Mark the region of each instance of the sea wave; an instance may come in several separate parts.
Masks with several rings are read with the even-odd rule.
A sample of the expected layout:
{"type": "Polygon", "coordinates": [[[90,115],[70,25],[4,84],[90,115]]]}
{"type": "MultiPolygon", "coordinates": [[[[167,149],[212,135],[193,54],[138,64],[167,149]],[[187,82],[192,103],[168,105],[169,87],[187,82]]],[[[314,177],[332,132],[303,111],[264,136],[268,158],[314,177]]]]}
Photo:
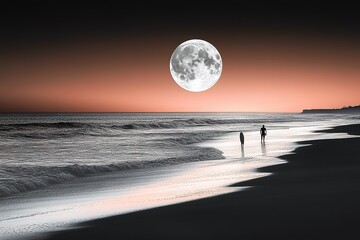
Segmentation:
{"type": "Polygon", "coordinates": [[[69,122],[64,122],[42,123],[21,123],[13,124],[15,123],[7,124],[0,124],[0,131],[7,131],[15,129],[23,129],[46,128],[50,129],[55,128],[55,129],[62,128],[90,128],[101,127],[119,129],[143,129],[174,128],[192,126],[202,126],[218,124],[222,124],[241,123],[248,122],[251,120],[231,119],[222,119],[224,120],[205,118],[191,118],[189,119],[182,119],[166,121],[156,120],[152,121],[148,121],[137,123],[121,124],[99,123],[91,123],[69,122]]]}
{"type": "Polygon", "coordinates": [[[170,158],[150,161],[128,161],[104,165],[87,165],[73,164],[65,166],[29,166],[3,166],[0,170],[0,197],[4,197],[19,193],[25,192],[56,184],[62,183],[73,179],[88,176],[93,174],[97,174],[122,171],[132,169],[139,169],[164,166],[197,161],[222,159],[224,158],[221,151],[213,148],[201,148],[193,147],[191,154],[187,156],[170,158]]]}
{"type": "MultiPolygon", "coordinates": [[[[166,129],[187,127],[216,125],[229,124],[254,123],[254,119],[223,119],[201,118],[191,118],[187,119],[163,120],[144,121],[144,122],[119,124],[107,123],[97,123],[63,122],[29,123],[22,123],[0,124],[0,131],[4,132],[8,131],[17,130],[54,129],[80,129],[84,128],[89,129],[121,129],[125,130],[138,129],[166,129]]],[[[267,119],[257,119],[257,122],[265,122],[270,121],[267,119]]],[[[277,121],[273,119],[272,122],[277,121]]]]}
{"type": "Polygon", "coordinates": [[[46,139],[59,138],[70,137],[80,135],[92,135],[98,133],[100,135],[105,132],[97,126],[93,124],[73,122],[56,122],[54,123],[32,123],[4,124],[0,124],[0,136],[12,138],[19,138],[42,139],[46,139]]]}
{"type": "Polygon", "coordinates": [[[125,131],[134,131],[149,130],[174,129],[195,127],[228,124],[248,123],[252,120],[236,119],[226,119],[196,118],[190,118],[188,119],[179,119],[163,121],[164,120],[157,120],[134,123],[121,123],[117,124],[111,123],[91,123],[69,122],[38,123],[0,124],[0,136],[12,138],[46,139],[63,138],[81,136],[103,136],[116,137],[125,131]]]}
{"type": "Polygon", "coordinates": [[[15,123],[7,124],[0,124],[0,131],[8,131],[16,129],[20,129],[45,128],[76,128],[89,127],[93,127],[93,124],[74,122],[54,122],[52,123],[19,123],[13,124],[15,123]]]}
{"type": "Polygon", "coordinates": [[[130,159],[127,161],[122,160],[103,165],[95,164],[71,164],[64,166],[53,166],[25,164],[9,164],[0,166],[0,197],[4,197],[19,193],[25,192],[56,184],[62,183],[70,180],[94,174],[102,174],[112,172],[117,172],[125,170],[165,166],[198,161],[224,159],[221,151],[217,149],[208,147],[200,147],[193,144],[202,142],[224,134],[226,132],[216,131],[208,131],[206,132],[190,133],[190,132],[171,134],[165,135],[168,136],[161,139],[155,139],[147,144],[149,149],[163,151],[170,148],[171,152],[176,149],[184,153],[179,156],[169,156],[160,159],[150,160],[138,160],[130,159]]]}
{"type": "Polygon", "coordinates": [[[191,119],[186,119],[156,122],[139,123],[127,124],[119,126],[113,126],[114,128],[131,129],[163,129],[176,128],[183,127],[204,126],[218,124],[223,124],[240,123],[245,121],[243,120],[231,119],[225,120],[221,120],[206,118],[196,119],[198,118],[189,118],[191,119]]]}

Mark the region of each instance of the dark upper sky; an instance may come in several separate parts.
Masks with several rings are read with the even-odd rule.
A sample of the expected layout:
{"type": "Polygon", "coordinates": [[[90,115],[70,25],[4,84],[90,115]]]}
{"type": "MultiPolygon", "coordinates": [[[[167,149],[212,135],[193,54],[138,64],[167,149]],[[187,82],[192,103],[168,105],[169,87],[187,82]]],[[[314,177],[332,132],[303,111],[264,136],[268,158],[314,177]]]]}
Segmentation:
{"type": "Polygon", "coordinates": [[[279,1],[275,2],[267,1],[227,1],[122,1],[111,2],[101,1],[96,2],[56,1],[30,1],[21,2],[17,1],[9,1],[2,3],[1,26],[1,41],[16,44],[27,44],[41,41],[73,39],[75,37],[111,37],[128,35],[159,34],[163,35],[195,32],[232,32],[236,34],[241,31],[264,32],[288,32],[319,35],[339,35],[352,37],[359,36],[360,17],[356,7],[343,1],[336,3],[331,1],[321,4],[310,1],[279,1]]]}

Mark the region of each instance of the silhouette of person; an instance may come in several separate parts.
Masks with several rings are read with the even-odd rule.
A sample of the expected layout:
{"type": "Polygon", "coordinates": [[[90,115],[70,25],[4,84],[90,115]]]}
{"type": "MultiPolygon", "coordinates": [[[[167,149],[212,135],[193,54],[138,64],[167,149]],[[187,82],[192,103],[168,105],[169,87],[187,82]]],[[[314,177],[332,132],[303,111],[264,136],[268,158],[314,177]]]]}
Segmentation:
{"type": "Polygon", "coordinates": [[[261,138],[261,142],[265,142],[265,136],[267,135],[267,131],[264,125],[263,126],[260,130],[261,138]]]}
{"type": "Polygon", "coordinates": [[[243,146],[244,144],[244,136],[243,132],[240,132],[240,141],[243,146]]]}

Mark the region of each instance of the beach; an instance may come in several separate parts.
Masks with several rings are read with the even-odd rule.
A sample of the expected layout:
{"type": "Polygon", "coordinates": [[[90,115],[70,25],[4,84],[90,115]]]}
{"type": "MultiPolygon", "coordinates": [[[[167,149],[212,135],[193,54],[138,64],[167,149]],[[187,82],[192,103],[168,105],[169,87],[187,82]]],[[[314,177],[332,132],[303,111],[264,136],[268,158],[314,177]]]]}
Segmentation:
{"type": "MultiPolygon", "coordinates": [[[[360,213],[360,177],[359,146],[360,138],[351,137],[343,139],[330,139],[301,142],[302,145],[290,154],[280,157],[288,163],[261,168],[257,171],[274,173],[268,176],[234,184],[233,186],[254,186],[244,190],[203,199],[116,216],[90,221],[76,225],[71,229],[53,233],[47,239],[116,239],[120,238],[131,239],[259,239],[267,238],[288,239],[345,239],[358,235],[357,220],[360,213]]],[[[322,132],[341,133],[347,133],[351,135],[360,135],[360,124],[341,126],[322,132]]]]}
{"type": "MultiPolygon", "coordinates": [[[[249,187],[228,187],[236,183],[270,175],[270,172],[258,172],[258,168],[286,162],[276,157],[289,153],[295,149],[298,141],[325,137],[323,133],[312,133],[313,131],[354,120],[345,118],[337,119],[330,115],[323,119],[310,115],[275,113],[137,113],[108,113],[62,114],[5,114],[0,116],[0,136],[3,140],[0,144],[0,236],[0,240],[39,239],[48,233],[71,228],[84,222],[118,215],[236,192],[249,187]],[[260,144],[258,130],[265,123],[270,132],[267,144],[260,144]],[[239,139],[239,130],[245,134],[245,145],[241,146],[239,139]]],[[[347,137],[341,134],[335,137],[347,137]]]]}

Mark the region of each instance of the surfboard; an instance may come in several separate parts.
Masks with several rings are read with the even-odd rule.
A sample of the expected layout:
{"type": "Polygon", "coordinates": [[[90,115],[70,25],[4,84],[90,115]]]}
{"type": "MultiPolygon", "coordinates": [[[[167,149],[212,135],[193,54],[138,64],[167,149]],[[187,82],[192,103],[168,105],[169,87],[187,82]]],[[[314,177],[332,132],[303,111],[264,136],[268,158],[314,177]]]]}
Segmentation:
{"type": "Polygon", "coordinates": [[[244,144],[244,135],[241,131],[240,133],[240,140],[241,144],[244,144]]]}

